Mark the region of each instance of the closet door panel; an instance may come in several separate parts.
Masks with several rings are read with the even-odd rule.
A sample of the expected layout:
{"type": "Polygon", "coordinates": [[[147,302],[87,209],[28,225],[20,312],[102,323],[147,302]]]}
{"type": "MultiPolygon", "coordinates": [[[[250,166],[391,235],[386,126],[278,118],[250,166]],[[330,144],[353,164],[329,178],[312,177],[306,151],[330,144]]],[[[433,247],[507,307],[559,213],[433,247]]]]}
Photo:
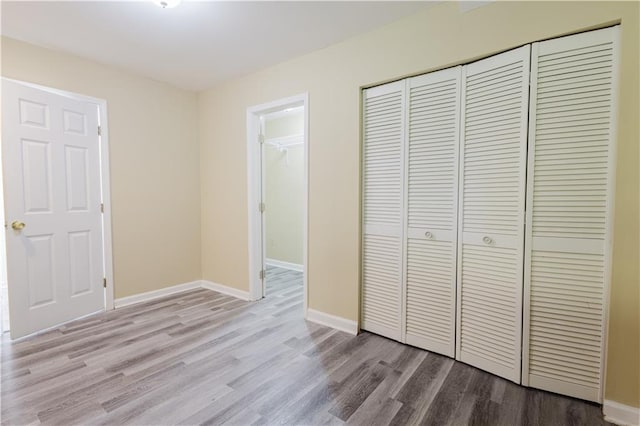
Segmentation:
{"type": "Polygon", "coordinates": [[[407,182],[406,299],[406,318],[405,341],[410,344],[453,357],[455,352],[455,300],[457,221],[457,189],[461,66],[413,78],[408,81],[408,91],[407,182]]]}
{"type": "Polygon", "coordinates": [[[363,238],[361,328],[398,340],[401,340],[401,328],[402,261],[403,257],[402,248],[404,221],[403,205],[404,201],[404,108],[405,98],[404,94],[405,82],[398,82],[364,90],[363,109],[363,238]]]}
{"type": "Polygon", "coordinates": [[[602,402],[603,353],[606,318],[607,283],[610,275],[609,254],[611,227],[610,211],[613,191],[613,144],[616,73],[616,39],[619,28],[615,27],[533,44],[531,117],[528,182],[528,206],[527,255],[525,269],[525,331],[523,373],[525,383],[531,386],[594,401],[602,402]]]}
{"type": "Polygon", "coordinates": [[[521,370],[522,278],[524,231],[524,220],[529,64],[530,46],[525,46],[466,66],[463,72],[461,152],[460,157],[461,178],[459,187],[460,201],[459,219],[457,359],[519,383],[521,370]]]}

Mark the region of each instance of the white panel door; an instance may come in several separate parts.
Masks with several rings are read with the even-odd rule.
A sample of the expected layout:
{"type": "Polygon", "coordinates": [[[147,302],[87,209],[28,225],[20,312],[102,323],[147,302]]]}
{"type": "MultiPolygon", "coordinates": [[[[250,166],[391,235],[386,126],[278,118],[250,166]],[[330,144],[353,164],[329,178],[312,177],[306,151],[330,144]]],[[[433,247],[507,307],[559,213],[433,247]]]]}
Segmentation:
{"type": "Polygon", "coordinates": [[[7,230],[7,250],[11,332],[12,338],[17,338],[99,310],[104,309],[103,262],[99,144],[97,132],[97,106],[9,81],[2,80],[2,138],[7,230]]]}
{"type": "Polygon", "coordinates": [[[457,359],[518,383],[521,375],[521,345],[525,187],[527,136],[528,89],[530,56],[529,45],[470,64],[463,69],[461,145],[460,161],[461,175],[459,190],[460,198],[459,221],[457,359]]]}
{"type": "Polygon", "coordinates": [[[452,357],[455,353],[455,334],[457,219],[458,165],[461,67],[456,67],[408,79],[408,110],[406,163],[407,169],[406,294],[406,316],[405,339],[406,343],[452,357]]]}
{"type": "Polygon", "coordinates": [[[598,402],[602,401],[603,353],[607,306],[612,224],[611,211],[614,177],[615,104],[617,72],[617,41],[619,26],[534,44],[532,54],[531,120],[528,177],[528,209],[527,252],[525,268],[525,325],[523,381],[530,386],[598,402]]]}
{"type": "Polygon", "coordinates": [[[401,340],[402,296],[402,266],[403,252],[402,248],[404,220],[403,208],[404,198],[404,168],[405,82],[401,81],[365,90],[363,97],[363,236],[361,328],[397,340],[401,340]]]}

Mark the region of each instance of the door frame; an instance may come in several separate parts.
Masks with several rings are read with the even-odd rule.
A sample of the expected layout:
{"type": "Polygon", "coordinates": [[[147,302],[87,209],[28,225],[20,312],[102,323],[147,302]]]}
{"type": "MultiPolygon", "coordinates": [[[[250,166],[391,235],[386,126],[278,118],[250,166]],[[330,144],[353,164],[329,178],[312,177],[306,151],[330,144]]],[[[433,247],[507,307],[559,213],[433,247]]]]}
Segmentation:
{"type": "Polygon", "coordinates": [[[304,111],[304,121],[303,144],[304,155],[303,234],[303,308],[304,318],[307,319],[308,303],[308,221],[309,163],[309,93],[305,92],[300,94],[247,108],[246,130],[247,134],[247,163],[248,209],[249,287],[251,300],[258,300],[264,297],[263,281],[260,277],[260,271],[265,268],[264,237],[263,215],[260,211],[259,206],[262,200],[262,184],[264,180],[261,158],[261,150],[263,146],[260,142],[261,116],[290,107],[303,105],[304,111]]]}
{"type": "Polygon", "coordinates": [[[96,105],[98,109],[98,124],[100,128],[99,142],[100,162],[101,197],[104,208],[102,219],[103,227],[103,244],[104,272],[106,280],[105,299],[105,310],[114,310],[114,283],[113,260],[112,226],[109,155],[109,138],[107,104],[106,100],[76,93],[10,78],[2,77],[2,81],[10,81],[28,87],[73,99],[82,102],[90,103],[96,105]]]}

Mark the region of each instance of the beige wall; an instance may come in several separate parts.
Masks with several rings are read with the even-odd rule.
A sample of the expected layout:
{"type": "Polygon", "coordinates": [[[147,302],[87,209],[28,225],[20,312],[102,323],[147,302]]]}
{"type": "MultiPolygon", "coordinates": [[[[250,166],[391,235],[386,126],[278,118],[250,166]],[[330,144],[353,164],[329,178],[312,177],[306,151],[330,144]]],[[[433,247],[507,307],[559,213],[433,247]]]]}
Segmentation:
{"type": "MultiPolygon", "coordinates": [[[[267,144],[265,148],[265,177],[266,183],[265,200],[267,207],[265,212],[266,232],[266,258],[282,261],[299,265],[303,264],[304,199],[304,149],[303,145],[292,146],[281,152],[277,147],[267,144]]],[[[266,120],[264,134],[267,139],[298,135],[302,135],[304,131],[304,116],[302,111],[292,115],[266,120]]]]}
{"type": "Polygon", "coordinates": [[[201,279],[199,151],[197,140],[197,98],[195,94],[71,55],[52,51],[3,37],[2,42],[2,76],[105,99],[108,105],[115,293],[116,298],[122,297],[194,280],[201,279]]]}
{"type": "Polygon", "coordinates": [[[640,406],[639,338],[639,257],[638,162],[639,116],[638,97],[639,5],[635,2],[498,2],[461,14],[456,3],[445,2],[397,22],[349,40],[216,87],[199,95],[202,191],[202,249],[204,278],[248,291],[246,127],[246,107],[309,91],[310,102],[309,270],[309,308],[354,320],[359,316],[360,224],[359,204],[360,144],[360,87],[459,63],[531,42],[622,21],[622,63],[613,274],[606,393],[606,398],[634,406],[640,406]]]}
{"type": "Polygon", "coordinates": [[[266,138],[276,138],[297,135],[303,135],[304,131],[304,111],[301,109],[296,111],[291,112],[290,115],[282,116],[275,116],[277,118],[265,119],[264,132],[266,138]]]}

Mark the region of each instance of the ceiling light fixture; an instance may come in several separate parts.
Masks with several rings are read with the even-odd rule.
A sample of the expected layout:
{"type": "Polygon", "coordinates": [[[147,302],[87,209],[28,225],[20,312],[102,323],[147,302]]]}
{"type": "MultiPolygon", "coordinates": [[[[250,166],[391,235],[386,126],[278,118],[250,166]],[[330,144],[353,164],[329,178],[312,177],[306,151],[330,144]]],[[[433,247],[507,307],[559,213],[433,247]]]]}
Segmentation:
{"type": "Polygon", "coordinates": [[[154,3],[160,7],[164,9],[173,8],[177,6],[181,3],[181,0],[153,0],[154,3]]]}

